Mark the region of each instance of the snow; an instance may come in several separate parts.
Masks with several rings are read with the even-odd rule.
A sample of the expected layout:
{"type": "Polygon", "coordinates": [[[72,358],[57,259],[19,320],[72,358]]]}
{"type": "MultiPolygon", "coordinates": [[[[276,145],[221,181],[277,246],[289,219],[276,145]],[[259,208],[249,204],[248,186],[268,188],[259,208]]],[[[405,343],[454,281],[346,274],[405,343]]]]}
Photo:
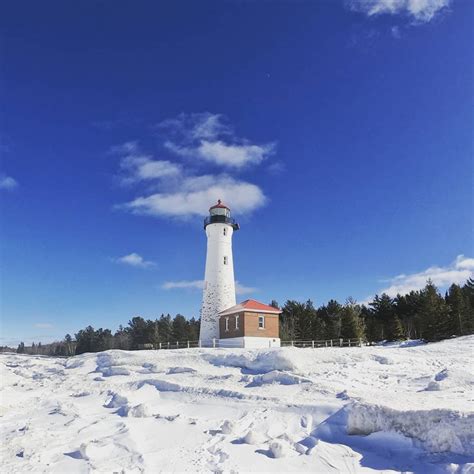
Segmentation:
{"type": "Polygon", "coordinates": [[[431,344],[411,343],[349,348],[193,349],[129,352],[116,350],[64,359],[3,353],[0,358],[1,472],[46,472],[50,473],[123,472],[129,473],[170,471],[199,472],[310,472],[339,473],[396,472],[463,473],[474,472],[474,376],[472,366],[474,335],[431,344]]]}

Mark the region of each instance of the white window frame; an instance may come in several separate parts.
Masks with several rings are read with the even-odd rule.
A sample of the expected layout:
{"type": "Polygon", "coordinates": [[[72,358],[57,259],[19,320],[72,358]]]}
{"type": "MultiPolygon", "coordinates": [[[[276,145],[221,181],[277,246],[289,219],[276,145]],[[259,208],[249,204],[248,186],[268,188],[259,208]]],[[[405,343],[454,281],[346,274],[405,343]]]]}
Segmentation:
{"type": "Polygon", "coordinates": [[[239,330],[239,315],[236,315],[235,318],[235,329],[238,330],[239,330]]]}
{"type": "Polygon", "coordinates": [[[224,265],[227,265],[228,263],[228,257],[226,256],[223,257],[224,265]]]}
{"type": "Polygon", "coordinates": [[[261,329],[265,329],[265,316],[263,315],[259,315],[258,318],[258,328],[261,329]]]}
{"type": "Polygon", "coordinates": [[[229,317],[225,317],[225,331],[228,332],[229,330],[229,317]]]}

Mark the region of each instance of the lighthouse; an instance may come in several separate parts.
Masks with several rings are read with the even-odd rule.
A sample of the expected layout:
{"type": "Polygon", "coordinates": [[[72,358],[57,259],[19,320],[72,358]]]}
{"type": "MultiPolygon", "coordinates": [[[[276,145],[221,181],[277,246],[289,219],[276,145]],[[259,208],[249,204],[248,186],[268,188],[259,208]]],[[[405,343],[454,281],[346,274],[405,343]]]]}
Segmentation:
{"type": "Polygon", "coordinates": [[[232,249],[232,239],[234,231],[239,230],[239,226],[231,216],[230,208],[219,200],[216,204],[209,209],[209,216],[204,219],[204,227],[207,238],[207,249],[202,306],[201,309],[200,342],[202,346],[212,345],[219,337],[219,313],[235,305],[236,299],[232,249]]]}

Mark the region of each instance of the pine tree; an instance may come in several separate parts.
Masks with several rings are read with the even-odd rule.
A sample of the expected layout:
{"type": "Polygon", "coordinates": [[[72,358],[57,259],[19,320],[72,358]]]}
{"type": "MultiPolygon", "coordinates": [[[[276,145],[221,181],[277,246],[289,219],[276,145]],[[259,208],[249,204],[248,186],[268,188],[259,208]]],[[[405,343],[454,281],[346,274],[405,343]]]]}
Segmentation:
{"type": "Polygon", "coordinates": [[[145,319],[141,317],[137,316],[131,319],[128,324],[128,330],[131,337],[132,349],[137,349],[143,346],[143,344],[151,343],[151,335],[149,329],[149,325],[145,319]]]}
{"type": "Polygon", "coordinates": [[[340,327],[342,307],[338,302],[334,300],[330,300],[327,305],[321,306],[317,311],[317,318],[323,322],[324,328],[324,335],[320,338],[327,340],[340,338],[340,327]]]}
{"type": "Polygon", "coordinates": [[[462,290],[464,295],[465,305],[465,315],[463,328],[464,334],[474,334],[474,279],[470,277],[464,286],[463,286],[462,290]]]}
{"type": "Polygon", "coordinates": [[[466,326],[469,326],[468,320],[468,304],[461,288],[460,285],[452,284],[449,289],[445,299],[449,307],[449,311],[445,326],[445,331],[446,335],[461,335],[466,334],[466,326]]]}
{"type": "Polygon", "coordinates": [[[394,300],[384,293],[380,296],[376,295],[374,299],[370,304],[375,318],[375,329],[380,331],[379,336],[381,340],[386,339],[384,340],[392,341],[399,340],[404,338],[404,331],[400,320],[397,315],[394,300]]]}
{"type": "Polygon", "coordinates": [[[198,340],[199,336],[200,325],[200,321],[195,319],[193,316],[189,321],[188,328],[188,333],[187,340],[191,341],[195,341],[198,340]]]}
{"type": "Polygon", "coordinates": [[[343,339],[357,339],[364,338],[364,331],[362,321],[360,317],[360,307],[351,300],[349,300],[343,308],[341,316],[341,328],[340,337],[343,339]]]}
{"type": "Polygon", "coordinates": [[[449,314],[448,307],[446,304],[444,299],[440,296],[435,285],[429,279],[427,284],[421,293],[419,315],[421,326],[421,337],[429,341],[435,341],[450,336],[446,336],[445,322],[449,314]]]}
{"type": "Polygon", "coordinates": [[[163,313],[158,322],[159,327],[160,341],[161,342],[170,342],[172,338],[172,332],[173,330],[171,317],[168,313],[165,317],[163,313]]]}
{"type": "Polygon", "coordinates": [[[280,316],[280,338],[284,340],[296,340],[301,333],[300,326],[301,319],[301,315],[304,311],[304,304],[293,300],[288,300],[282,308],[282,312],[280,316]]]}
{"type": "Polygon", "coordinates": [[[188,337],[188,323],[184,316],[177,314],[174,319],[172,325],[172,337],[173,341],[186,341],[188,337]]]}

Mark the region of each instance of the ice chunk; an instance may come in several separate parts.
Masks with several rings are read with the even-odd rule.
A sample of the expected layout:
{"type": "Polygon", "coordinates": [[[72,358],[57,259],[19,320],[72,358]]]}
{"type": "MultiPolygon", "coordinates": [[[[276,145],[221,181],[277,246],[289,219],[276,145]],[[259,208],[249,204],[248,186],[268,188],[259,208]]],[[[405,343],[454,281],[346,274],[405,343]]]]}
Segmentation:
{"type": "Polygon", "coordinates": [[[382,431],[387,432],[394,432],[418,440],[426,450],[434,453],[450,451],[454,453],[465,455],[474,455],[474,414],[466,414],[451,410],[434,409],[430,410],[415,410],[399,411],[382,406],[363,403],[355,403],[348,408],[347,429],[348,434],[368,435],[368,434],[382,431]]]}

